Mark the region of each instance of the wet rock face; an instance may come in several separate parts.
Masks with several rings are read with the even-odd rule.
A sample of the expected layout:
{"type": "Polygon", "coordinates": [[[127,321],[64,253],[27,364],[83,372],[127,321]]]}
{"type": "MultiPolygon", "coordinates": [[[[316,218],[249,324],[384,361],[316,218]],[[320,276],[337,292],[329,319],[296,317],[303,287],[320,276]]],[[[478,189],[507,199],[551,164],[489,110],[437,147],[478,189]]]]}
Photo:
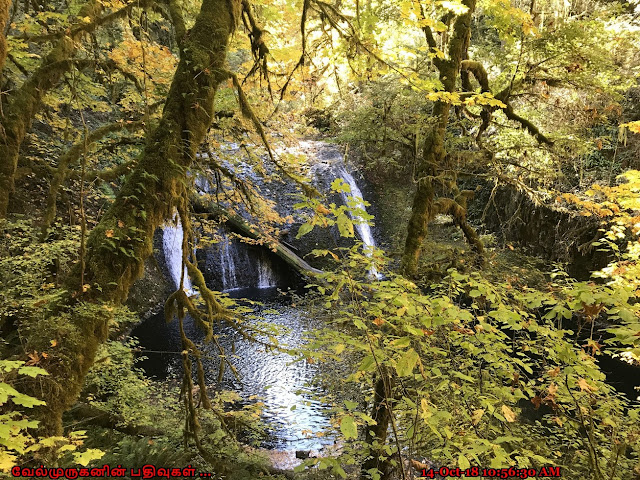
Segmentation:
{"type": "Polygon", "coordinates": [[[141,318],[146,318],[158,312],[162,307],[166,298],[167,293],[172,290],[171,277],[167,269],[162,246],[162,230],[158,228],[154,235],[153,241],[154,249],[154,256],[145,261],[144,268],[144,275],[133,284],[128,297],[126,304],[129,309],[141,313],[141,318]]]}
{"type": "Polygon", "coordinates": [[[575,278],[580,280],[589,278],[591,272],[605,267],[612,258],[606,253],[599,251],[594,247],[589,247],[590,243],[598,238],[598,230],[603,227],[597,219],[578,215],[572,212],[554,208],[548,205],[536,205],[526,193],[521,192],[510,186],[501,186],[496,189],[493,199],[491,199],[492,184],[482,183],[477,185],[476,194],[469,206],[469,217],[472,221],[483,222],[486,229],[497,234],[507,241],[520,244],[532,254],[551,261],[566,262],[568,266],[568,273],[575,278]]]}
{"type": "Polygon", "coordinates": [[[196,251],[196,258],[209,288],[220,291],[228,291],[241,288],[255,288],[260,289],[277,287],[283,289],[297,287],[298,279],[281,259],[262,246],[246,244],[236,239],[228,229],[221,228],[219,234],[221,241],[205,248],[201,248],[196,251]]]}
{"type": "MultiPolygon", "coordinates": [[[[244,288],[296,288],[301,282],[301,278],[279,257],[271,252],[266,245],[257,245],[240,241],[230,227],[219,227],[216,235],[206,234],[201,231],[197,235],[215,236],[215,240],[203,238],[196,247],[196,259],[209,288],[220,291],[244,288]]],[[[330,265],[328,258],[310,255],[313,250],[332,250],[338,247],[350,248],[355,240],[340,237],[337,228],[318,228],[300,238],[296,238],[300,228],[312,213],[295,207],[302,200],[301,187],[279,174],[267,160],[257,167],[241,160],[232,169],[240,179],[251,183],[264,199],[273,202],[273,209],[283,218],[287,218],[291,222],[276,226],[280,231],[279,241],[315,268],[323,269],[330,265]]],[[[351,195],[362,197],[369,195],[360,191],[358,183],[364,185],[362,178],[354,179],[346,167],[340,146],[314,141],[300,141],[294,153],[304,153],[307,158],[306,176],[322,196],[322,204],[339,206],[347,203],[346,196],[331,191],[331,185],[338,178],[342,178],[352,189],[351,195]]],[[[181,225],[174,221],[157,230],[154,240],[155,259],[158,267],[153,273],[157,277],[165,277],[161,288],[167,293],[176,289],[183,272],[181,250],[183,234],[181,225]]],[[[216,197],[222,208],[229,208],[220,192],[205,177],[198,176],[194,182],[202,195],[209,194],[216,197]]],[[[356,225],[356,239],[371,245],[375,244],[375,232],[365,225],[356,225]]],[[[229,144],[224,147],[226,154],[243,159],[242,152],[237,145],[229,144]]],[[[241,206],[233,205],[235,212],[251,224],[252,215],[241,206]]],[[[219,162],[226,165],[224,158],[215,158],[219,162]]],[[[189,291],[188,278],[184,286],[189,291]]],[[[365,210],[365,206],[360,203],[359,208],[365,210]]],[[[209,225],[215,227],[216,221],[209,225]]]]}

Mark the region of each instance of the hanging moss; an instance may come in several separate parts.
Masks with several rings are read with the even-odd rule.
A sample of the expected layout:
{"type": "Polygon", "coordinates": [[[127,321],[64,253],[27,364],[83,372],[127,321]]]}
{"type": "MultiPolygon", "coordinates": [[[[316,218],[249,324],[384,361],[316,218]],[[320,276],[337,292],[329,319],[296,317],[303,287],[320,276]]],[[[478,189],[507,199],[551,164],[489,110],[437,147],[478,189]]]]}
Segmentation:
{"type": "MultiPolygon", "coordinates": [[[[214,94],[219,83],[227,78],[224,69],[228,41],[235,27],[235,19],[239,17],[240,1],[204,0],[195,24],[183,41],[180,60],[165,105],[162,118],[157,128],[149,136],[144,150],[133,172],[128,178],[113,204],[89,236],[87,242],[84,277],[85,287],[80,286],[80,271],[72,276],[67,285],[72,297],[81,298],[108,313],[111,305],[123,302],[127,297],[131,285],[143,272],[144,261],[152,254],[153,233],[185,198],[185,187],[188,169],[213,117],[214,94]]],[[[61,433],[61,413],[70,407],[76,399],[86,373],[93,362],[97,346],[106,339],[109,314],[77,314],[73,314],[72,329],[81,335],[82,342],[61,342],[49,360],[55,374],[50,376],[68,387],[61,390],[52,387],[42,392],[47,405],[41,413],[48,433],[61,433]]]]}
{"type": "MultiPolygon", "coordinates": [[[[41,108],[44,96],[60,82],[64,75],[76,65],[84,63],[93,65],[93,62],[81,62],[74,58],[81,43],[82,36],[93,31],[98,27],[126,15],[134,5],[143,8],[151,1],[134,2],[121,9],[104,16],[100,16],[104,9],[102,2],[95,0],[89,0],[79,11],[77,17],[83,20],[78,25],[61,33],[42,37],[41,40],[55,40],[54,47],[43,59],[39,66],[25,81],[20,88],[9,94],[3,107],[2,126],[2,137],[0,141],[0,218],[5,218],[8,212],[9,200],[14,189],[14,183],[20,149],[37,113],[41,108]]],[[[0,24],[3,14],[3,2],[7,0],[0,0],[0,24]]],[[[0,59],[2,59],[2,45],[0,45],[0,59]]]]}
{"type": "MultiPolygon", "coordinates": [[[[428,224],[435,214],[434,201],[435,191],[433,183],[438,172],[439,166],[443,164],[446,154],[444,144],[445,136],[449,118],[450,104],[438,100],[433,107],[433,115],[436,119],[436,123],[425,137],[422,157],[418,162],[416,169],[417,185],[412,208],[412,213],[409,221],[401,268],[404,275],[413,276],[417,273],[418,262],[422,249],[422,244],[428,232],[428,224]]],[[[457,17],[453,29],[453,34],[449,44],[447,59],[435,59],[434,63],[439,72],[439,78],[444,87],[444,91],[451,93],[456,89],[456,80],[461,67],[463,56],[468,46],[471,24],[471,20],[476,4],[476,0],[466,0],[462,3],[468,8],[467,12],[457,17]]],[[[425,27],[425,33],[429,46],[433,51],[436,47],[436,42],[429,27],[425,27]]]]}

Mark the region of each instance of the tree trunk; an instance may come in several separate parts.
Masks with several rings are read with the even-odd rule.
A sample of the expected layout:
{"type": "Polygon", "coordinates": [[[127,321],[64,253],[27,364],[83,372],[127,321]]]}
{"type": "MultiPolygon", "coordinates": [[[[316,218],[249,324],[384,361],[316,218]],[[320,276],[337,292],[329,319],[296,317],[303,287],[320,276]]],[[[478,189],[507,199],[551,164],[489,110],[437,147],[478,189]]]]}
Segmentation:
{"type": "Polygon", "coordinates": [[[150,134],[140,160],[110,208],[91,233],[87,242],[86,271],[73,276],[68,286],[72,296],[86,301],[73,307],[63,320],[69,322],[64,340],[53,350],[46,344],[60,331],[60,322],[50,319],[34,320],[38,335],[29,339],[28,351],[52,351],[45,367],[49,372],[51,381],[44,387],[38,386],[48,404],[39,411],[45,433],[60,434],[62,413],[76,401],[87,372],[93,363],[98,345],[106,339],[112,306],[125,300],[132,284],[143,272],[144,261],[152,254],[152,240],[155,229],[169,217],[176,206],[184,206],[186,201],[185,186],[188,180],[187,171],[214,115],[214,95],[219,84],[230,76],[224,67],[228,43],[240,14],[241,0],[204,0],[195,24],[181,43],[181,56],[158,127],[150,134]]]}
{"type": "MultiPolygon", "coordinates": [[[[408,224],[406,241],[401,264],[401,271],[406,276],[411,277],[416,275],[423,243],[428,231],[428,224],[434,214],[434,179],[438,173],[439,166],[443,163],[446,153],[444,144],[450,109],[450,103],[440,101],[436,101],[433,110],[433,114],[436,123],[425,138],[422,157],[417,166],[417,186],[412,208],[412,213],[408,224]]],[[[439,71],[439,78],[444,88],[444,92],[453,93],[456,87],[456,79],[460,70],[461,63],[468,44],[471,26],[471,19],[475,8],[476,0],[464,0],[463,4],[468,8],[467,12],[457,17],[454,26],[454,32],[449,43],[448,58],[444,60],[436,58],[434,62],[439,71]]],[[[429,27],[425,27],[425,31],[429,45],[432,50],[436,48],[432,33],[429,27]]]]}
{"type": "Polygon", "coordinates": [[[416,273],[422,248],[422,244],[428,232],[428,224],[434,215],[434,178],[437,174],[437,167],[444,159],[445,155],[444,142],[450,107],[449,103],[437,102],[434,106],[433,113],[437,120],[436,126],[430,131],[425,139],[422,158],[417,169],[418,179],[412,207],[412,213],[408,224],[407,235],[401,268],[404,275],[413,277],[416,273]]]}
{"type": "Polygon", "coordinates": [[[371,413],[371,417],[376,423],[375,425],[366,427],[365,441],[371,448],[371,452],[362,465],[360,480],[367,480],[373,477],[367,472],[375,468],[381,473],[381,480],[387,480],[389,476],[389,466],[388,461],[383,461],[379,458],[385,453],[384,447],[386,444],[387,434],[391,420],[391,410],[389,407],[388,402],[392,401],[392,380],[386,368],[382,367],[377,380],[375,384],[373,404],[371,413]],[[375,443],[378,447],[373,447],[375,443]]]}
{"type": "MultiPolygon", "coordinates": [[[[133,6],[145,7],[151,0],[130,3],[125,7],[110,14],[100,17],[103,10],[102,2],[95,0],[89,0],[78,12],[77,18],[83,19],[81,25],[69,29],[67,35],[59,37],[53,48],[43,59],[40,65],[13,94],[8,95],[6,102],[3,106],[2,127],[0,131],[0,219],[7,217],[9,201],[14,189],[14,184],[20,149],[26,135],[30,129],[34,118],[41,107],[44,96],[60,82],[66,72],[70,71],[74,64],[74,58],[78,49],[82,36],[93,31],[99,26],[127,14],[133,6]]],[[[3,13],[1,4],[7,0],[0,0],[0,18],[3,13]]]]}
{"type": "Polygon", "coordinates": [[[232,214],[217,203],[213,202],[205,202],[199,198],[195,198],[191,199],[196,211],[204,211],[221,218],[226,218],[225,223],[246,237],[255,240],[266,241],[265,247],[270,249],[292,268],[301,274],[304,278],[317,280],[318,275],[323,273],[323,271],[315,268],[310,265],[302,258],[289,248],[278,241],[269,239],[244,220],[241,216],[232,214]]]}
{"type": "Polygon", "coordinates": [[[6,37],[4,32],[5,32],[9,18],[9,13],[11,5],[11,0],[0,0],[0,73],[2,72],[7,55],[8,54],[6,37]]]}

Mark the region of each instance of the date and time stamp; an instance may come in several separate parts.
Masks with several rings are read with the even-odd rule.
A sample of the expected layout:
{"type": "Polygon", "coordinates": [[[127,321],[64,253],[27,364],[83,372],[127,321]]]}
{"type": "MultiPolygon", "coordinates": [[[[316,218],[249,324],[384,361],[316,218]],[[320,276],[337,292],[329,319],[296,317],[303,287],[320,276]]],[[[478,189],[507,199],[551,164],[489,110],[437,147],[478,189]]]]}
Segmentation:
{"type": "Polygon", "coordinates": [[[513,467],[507,468],[485,468],[474,466],[464,469],[458,467],[454,468],[444,466],[439,468],[430,468],[421,470],[419,478],[437,479],[444,478],[466,478],[489,479],[521,479],[544,478],[561,478],[561,467],[542,467],[538,469],[532,468],[517,468],[513,467]]]}
{"type": "MultiPolygon", "coordinates": [[[[205,478],[213,480],[218,477],[213,473],[205,472],[198,473],[191,465],[183,468],[166,468],[149,465],[136,469],[132,468],[128,470],[120,465],[116,467],[105,465],[98,468],[47,468],[43,466],[36,468],[15,466],[10,470],[13,477],[60,479],[74,479],[91,477],[96,478],[124,478],[128,473],[131,478],[151,479],[160,478],[205,478]]],[[[425,468],[420,471],[418,478],[438,479],[447,478],[505,479],[560,478],[562,476],[560,467],[522,468],[485,468],[474,466],[464,469],[458,467],[452,468],[444,466],[439,468],[425,468]]]]}

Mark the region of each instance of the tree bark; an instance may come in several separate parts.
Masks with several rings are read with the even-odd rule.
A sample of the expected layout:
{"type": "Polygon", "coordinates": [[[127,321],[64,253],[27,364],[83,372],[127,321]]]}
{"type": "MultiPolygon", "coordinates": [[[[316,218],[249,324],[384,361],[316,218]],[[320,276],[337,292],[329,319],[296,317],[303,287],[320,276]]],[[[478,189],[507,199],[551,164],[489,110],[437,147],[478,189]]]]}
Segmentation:
{"type": "MultiPolygon", "coordinates": [[[[3,107],[2,128],[0,132],[0,219],[7,217],[9,201],[14,189],[14,184],[20,149],[26,135],[30,129],[34,118],[41,107],[44,96],[60,82],[66,72],[71,70],[82,36],[93,31],[100,26],[127,14],[133,6],[145,7],[151,0],[132,2],[122,9],[101,17],[103,10],[102,2],[96,0],[89,0],[80,10],[77,17],[83,19],[81,25],[69,29],[69,34],[53,35],[56,42],[52,50],[45,56],[40,65],[13,94],[8,95],[6,103],[3,107]]],[[[0,7],[0,17],[3,12],[0,7]]]]}
{"type": "Polygon", "coordinates": [[[6,37],[4,33],[6,29],[9,18],[9,14],[11,5],[11,0],[0,0],[0,74],[3,70],[4,64],[8,54],[8,50],[6,37]]]}
{"type": "Polygon", "coordinates": [[[60,329],[60,322],[51,319],[33,320],[39,333],[29,339],[28,351],[52,351],[45,367],[49,372],[51,381],[45,387],[37,386],[47,404],[39,412],[44,432],[51,434],[60,434],[62,413],[76,401],[87,372],[93,363],[98,345],[106,339],[113,305],[125,300],[132,284],[143,272],[144,261],[152,254],[152,240],[155,229],[169,218],[176,206],[185,207],[187,171],[214,115],[214,98],[218,85],[230,76],[224,68],[228,43],[240,14],[240,0],[204,0],[194,26],[182,41],[180,58],[158,127],[150,134],[140,159],[113,204],[90,234],[87,243],[86,272],[71,276],[68,287],[72,297],[83,300],[58,316],[65,315],[66,329],[65,339],[53,350],[47,344],[60,329]],[[82,277],[86,286],[79,285],[82,277]]]}
{"type": "Polygon", "coordinates": [[[371,413],[371,417],[376,422],[375,425],[366,427],[365,443],[371,447],[371,452],[362,464],[360,480],[369,480],[371,477],[368,470],[377,469],[381,475],[381,480],[387,480],[389,477],[389,464],[388,460],[380,460],[384,453],[384,447],[386,444],[387,434],[391,420],[391,410],[388,403],[392,401],[392,380],[386,367],[382,367],[374,388],[374,395],[371,413]],[[377,448],[373,446],[376,444],[377,448]]]}
{"type": "MultiPolygon", "coordinates": [[[[417,166],[417,185],[412,207],[412,213],[408,224],[406,241],[401,264],[401,271],[406,276],[411,277],[416,275],[423,243],[428,231],[428,224],[434,214],[434,179],[437,175],[439,166],[443,163],[446,153],[444,144],[451,103],[436,101],[433,110],[433,114],[436,123],[428,133],[425,138],[422,157],[417,166]]],[[[434,63],[439,72],[439,78],[446,92],[453,93],[456,87],[456,81],[467,45],[470,34],[472,16],[475,9],[476,0],[464,0],[463,4],[468,8],[467,12],[457,17],[453,27],[454,31],[449,44],[447,59],[435,59],[434,63]]],[[[435,40],[429,27],[425,27],[425,32],[429,46],[432,51],[436,48],[435,40]]]]}

